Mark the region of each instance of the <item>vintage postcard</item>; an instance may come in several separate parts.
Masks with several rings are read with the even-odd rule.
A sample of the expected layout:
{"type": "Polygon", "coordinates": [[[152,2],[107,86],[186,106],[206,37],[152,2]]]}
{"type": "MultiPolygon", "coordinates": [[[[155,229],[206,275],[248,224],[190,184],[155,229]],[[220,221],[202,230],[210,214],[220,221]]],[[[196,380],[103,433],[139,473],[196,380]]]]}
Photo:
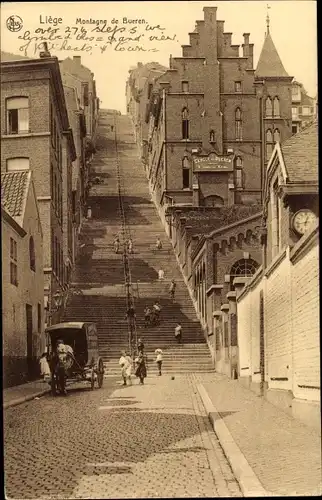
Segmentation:
{"type": "Polygon", "coordinates": [[[313,1],[207,1],[3,2],[1,8],[1,182],[4,463],[4,497],[10,499],[195,498],[321,495],[318,122],[317,68],[317,4],[313,1]]]}

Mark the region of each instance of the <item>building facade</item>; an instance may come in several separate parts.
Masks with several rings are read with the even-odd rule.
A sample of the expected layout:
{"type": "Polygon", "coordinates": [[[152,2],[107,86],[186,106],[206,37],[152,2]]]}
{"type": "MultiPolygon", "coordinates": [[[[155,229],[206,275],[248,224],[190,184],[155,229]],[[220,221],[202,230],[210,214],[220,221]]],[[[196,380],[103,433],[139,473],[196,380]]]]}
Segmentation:
{"type": "Polygon", "coordinates": [[[139,95],[140,104],[146,105],[146,121],[149,127],[146,160],[151,193],[163,220],[166,208],[170,205],[205,207],[260,203],[266,160],[270,155],[275,142],[287,139],[292,134],[291,91],[292,78],[286,73],[273,42],[268,26],[265,40],[256,70],[253,66],[253,45],[250,41],[250,35],[245,33],[241,56],[239,45],[232,44],[232,34],[224,32],[224,21],[217,20],[217,7],[204,7],[204,20],[197,21],[195,31],[189,34],[191,44],[182,46],[182,57],[170,57],[169,69],[155,79],[149,93],[139,95]]]}
{"type": "Polygon", "coordinates": [[[59,63],[62,77],[63,85],[66,86],[76,88],[81,108],[84,110],[86,126],[86,134],[88,149],[95,148],[97,126],[99,109],[99,101],[96,90],[96,83],[93,72],[82,64],[80,56],[73,56],[73,58],[67,58],[59,63]]]}
{"type": "Polygon", "coordinates": [[[79,245],[79,235],[83,219],[86,202],[86,186],[88,185],[89,175],[85,154],[86,144],[86,124],[84,112],[79,103],[77,89],[73,87],[64,86],[64,91],[69,121],[73,134],[75,144],[76,158],[72,165],[71,191],[72,191],[71,205],[73,233],[72,238],[72,263],[74,263],[78,253],[79,245]]]}
{"type": "Polygon", "coordinates": [[[37,198],[30,170],[6,172],[1,175],[1,208],[2,230],[2,291],[4,299],[2,306],[3,372],[4,387],[15,385],[37,376],[38,360],[45,347],[44,328],[44,309],[43,238],[37,202],[37,198]]]}
{"type": "Polygon", "coordinates": [[[293,134],[298,132],[316,119],[317,115],[317,99],[309,96],[303,86],[300,82],[294,81],[292,84],[292,132],[293,134]]]}
{"type": "MultiPolygon", "coordinates": [[[[320,336],[319,313],[319,256],[318,195],[318,140],[317,123],[295,135],[281,146],[277,143],[267,168],[264,204],[264,222],[266,229],[262,236],[263,250],[262,265],[252,279],[237,283],[237,309],[235,302],[234,311],[237,316],[237,329],[239,352],[238,369],[241,382],[268,398],[271,402],[280,406],[286,411],[320,430],[320,336]]],[[[220,317],[217,328],[222,328],[220,317]]]]}
{"type": "Polygon", "coordinates": [[[147,158],[148,132],[149,128],[146,120],[147,104],[149,101],[155,80],[165,72],[168,68],[165,67],[156,62],[147,63],[144,66],[140,61],[135,68],[129,71],[129,77],[126,83],[126,100],[127,112],[131,117],[134,125],[136,141],[139,147],[142,159],[147,158]]]}
{"type": "Polygon", "coordinates": [[[47,54],[39,59],[7,61],[1,60],[1,109],[1,172],[24,171],[32,171],[43,233],[44,257],[44,281],[45,305],[48,313],[47,320],[53,322],[59,320],[59,312],[54,312],[53,296],[65,289],[68,282],[72,260],[72,196],[71,191],[72,163],[76,158],[73,136],[69,124],[58,59],[47,54]]]}

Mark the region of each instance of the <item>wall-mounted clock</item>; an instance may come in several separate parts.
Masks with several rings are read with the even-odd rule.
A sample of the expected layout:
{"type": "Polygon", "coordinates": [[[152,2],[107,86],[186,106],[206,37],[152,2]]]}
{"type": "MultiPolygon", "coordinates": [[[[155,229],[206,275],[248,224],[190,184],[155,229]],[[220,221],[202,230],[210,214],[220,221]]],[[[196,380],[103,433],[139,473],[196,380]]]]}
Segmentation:
{"type": "Polygon", "coordinates": [[[308,231],[315,225],[317,221],[317,217],[314,212],[308,209],[301,209],[295,213],[292,219],[292,226],[295,231],[300,235],[304,234],[308,231]]]}

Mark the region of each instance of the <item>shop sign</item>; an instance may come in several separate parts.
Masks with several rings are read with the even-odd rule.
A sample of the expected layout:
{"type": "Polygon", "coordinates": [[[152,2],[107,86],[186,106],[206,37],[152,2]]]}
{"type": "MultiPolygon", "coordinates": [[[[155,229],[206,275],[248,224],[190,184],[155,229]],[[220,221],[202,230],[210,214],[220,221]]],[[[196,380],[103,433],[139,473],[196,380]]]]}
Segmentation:
{"type": "Polygon", "coordinates": [[[211,153],[210,155],[203,157],[198,157],[194,158],[194,172],[232,172],[234,169],[233,159],[234,161],[234,155],[225,156],[223,155],[218,155],[211,153]]]}

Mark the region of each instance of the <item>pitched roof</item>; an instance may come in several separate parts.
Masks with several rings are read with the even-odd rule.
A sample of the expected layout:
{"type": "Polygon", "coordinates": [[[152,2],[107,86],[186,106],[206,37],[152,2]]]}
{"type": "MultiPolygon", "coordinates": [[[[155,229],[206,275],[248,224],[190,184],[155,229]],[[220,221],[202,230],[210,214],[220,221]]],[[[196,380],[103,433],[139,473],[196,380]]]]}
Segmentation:
{"type": "Polygon", "coordinates": [[[318,126],[317,121],[312,124],[290,138],[281,144],[281,149],[286,170],[288,177],[288,182],[294,183],[301,182],[318,182],[318,126]]]}
{"type": "Polygon", "coordinates": [[[27,60],[31,59],[30,58],[23,56],[1,51],[0,56],[1,62],[14,61],[23,60],[21,59],[27,60]]]}
{"type": "Polygon", "coordinates": [[[266,36],[261,52],[255,72],[255,76],[260,77],[287,77],[289,76],[284,67],[272,39],[272,38],[269,32],[266,36]]]}
{"type": "Polygon", "coordinates": [[[28,191],[30,176],[31,175],[30,171],[17,171],[13,172],[8,172],[1,174],[1,204],[4,208],[19,224],[22,227],[24,212],[28,191]]]}

